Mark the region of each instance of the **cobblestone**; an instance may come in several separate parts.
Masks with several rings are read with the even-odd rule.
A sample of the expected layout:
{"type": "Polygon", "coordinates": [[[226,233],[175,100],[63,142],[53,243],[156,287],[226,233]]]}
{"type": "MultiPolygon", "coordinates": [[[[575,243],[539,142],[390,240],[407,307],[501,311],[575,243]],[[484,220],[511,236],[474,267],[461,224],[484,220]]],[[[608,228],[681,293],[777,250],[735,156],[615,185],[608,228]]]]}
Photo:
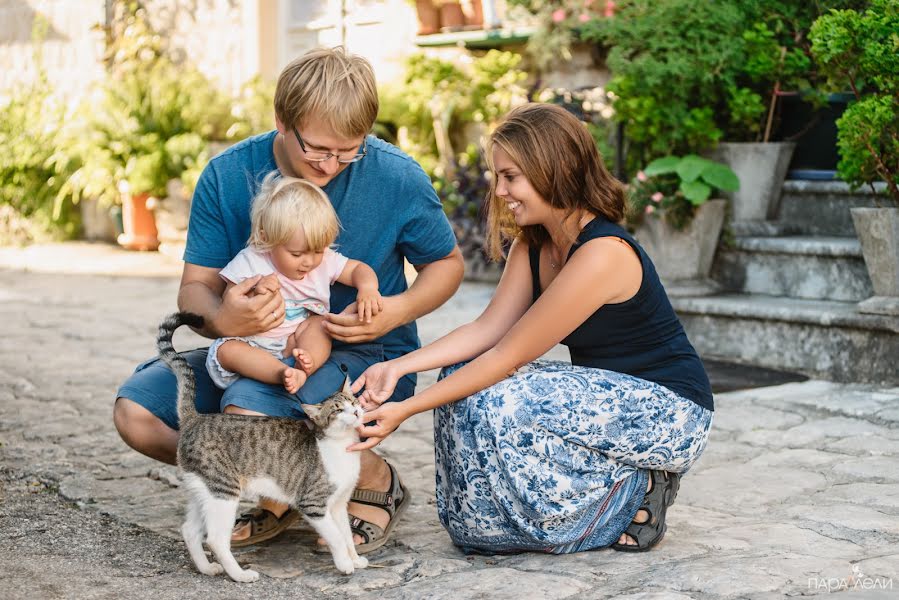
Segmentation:
{"type": "MultiPolygon", "coordinates": [[[[312,553],[313,532],[298,526],[271,544],[239,551],[237,559],[265,574],[261,581],[248,587],[195,573],[177,534],[184,502],[176,470],[137,455],[118,438],[110,419],[115,388],[139,361],[153,355],[156,322],[173,309],[181,264],[156,254],[128,254],[103,245],[65,244],[22,249],[0,248],[0,466],[0,587],[3,598],[180,598],[184,597],[447,598],[563,598],[696,599],[777,598],[851,591],[854,598],[883,598],[899,596],[899,451],[899,390],[813,381],[719,394],[713,435],[704,457],[684,480],[678,500],[669,513],[669,532],[663,543],[649,554],[633,555],[604,550],[574,555],[466,556],[452,545],[435,512],[431,415],[417,415],[383,445],[383,454],[397,465],[413,495],[412,505],[387,546],[370,556],[374,566],[349,578],[337,575],[327,557],[312,553]]],[[[448,304],[419,322],[423,340],[431,340],[479,312],[490,299],[490,286],[466,283],[448,304]]],[[[175,346],[182,349],[203,343],[198,336],[181,332],[175,346]]],[[[563,359],[566,353],[557,347],[550,355],[563,359]]],[[[434,372],[423,375],[423,384],[434,381],[434,372]]]]}

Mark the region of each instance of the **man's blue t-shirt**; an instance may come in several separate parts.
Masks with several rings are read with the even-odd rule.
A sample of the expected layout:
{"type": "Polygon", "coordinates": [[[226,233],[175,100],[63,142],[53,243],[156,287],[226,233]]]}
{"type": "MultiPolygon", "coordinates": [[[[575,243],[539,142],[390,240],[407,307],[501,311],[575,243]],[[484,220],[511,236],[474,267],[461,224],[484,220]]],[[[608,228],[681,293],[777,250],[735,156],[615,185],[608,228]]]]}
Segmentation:
{"type": "MultiPolygon", "coordinates": [[[[385,296],[400,294],[407,289],[403,257],[416,266],[447,257],[456,245],[455,237],[428,177],[416,162],[397,148],[371,135],[367,139],[367,155],[361,160],[351,164],[324,187],[341,223],[341,230],[336,242],[336,249],[343,254],[371,266],[378,276],[380,293],[385,296]]],[[[276,169],[273,147],[276,130],[240,142],[211,160],[200,177],[193,198],[184,260],[188,263],[222,269],[246,244],[250,234],[250,208],[252,200],[265,176],[276,169]]],[[[394,329],[376,342],[383,344],[386,358],[391,359],[420,347],[415,322],[394,329]]],[[[355,300],[356,292],[354,288],[336,284],[332,287],[331,311],[338,313],[355,300]]]]}

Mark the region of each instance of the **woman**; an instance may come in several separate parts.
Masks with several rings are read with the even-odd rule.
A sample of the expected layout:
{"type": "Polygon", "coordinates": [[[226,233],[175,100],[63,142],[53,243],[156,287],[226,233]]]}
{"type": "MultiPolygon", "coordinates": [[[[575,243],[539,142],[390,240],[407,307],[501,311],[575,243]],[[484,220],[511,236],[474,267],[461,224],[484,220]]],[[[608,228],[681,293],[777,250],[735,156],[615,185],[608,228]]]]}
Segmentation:
{"type": "Polygon", "coordinates": [[[495,258],[510,239],[506,266],[493,298],[480,317],[413,353],[371,367],[354,383],[374,423],[360,431],[366,440],[351,449],[373,448],[411,415],[435,408],[438,514],[454,542],[468,551],[497,553],[530,550],[564,553],[606,546],[625,551],[647,551],[664,537],[666,511],[678,490],[679,474],[687,471],[705,447],[712,418],[712,394],[704,368],[677,319],[646,253],[618,223],[624,215],[624,188],[609,175],[585,126],[563,109],[554,105],[528,104],[510,112],[490,137],[486,154],[494,178],[488,202],[488,245],[495,258]],[[436,384],[402,402],[381,405],[402,375],[448,365],[436,384]],[[572,364],[534,360],[560,342],[569,346],[572,364]]]}

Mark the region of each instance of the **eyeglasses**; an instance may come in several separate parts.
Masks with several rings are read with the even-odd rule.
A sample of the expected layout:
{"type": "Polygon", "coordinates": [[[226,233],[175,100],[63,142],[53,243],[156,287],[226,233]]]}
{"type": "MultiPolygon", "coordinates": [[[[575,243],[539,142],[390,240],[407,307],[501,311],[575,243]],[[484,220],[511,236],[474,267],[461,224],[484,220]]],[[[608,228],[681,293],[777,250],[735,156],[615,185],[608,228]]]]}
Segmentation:
{"type": "Polygon", "coordinates": [[[310,162],[323,162],[335,157],[338,163],[345,164],[355,163],[367,155],[367,141],[363,140],[362,152],[358,153],[338,154],[329,152],[315,151],[311,151],[307,150],[303,140],[294,126],[293,132],[304,154],[304,158],[310,162]]]}

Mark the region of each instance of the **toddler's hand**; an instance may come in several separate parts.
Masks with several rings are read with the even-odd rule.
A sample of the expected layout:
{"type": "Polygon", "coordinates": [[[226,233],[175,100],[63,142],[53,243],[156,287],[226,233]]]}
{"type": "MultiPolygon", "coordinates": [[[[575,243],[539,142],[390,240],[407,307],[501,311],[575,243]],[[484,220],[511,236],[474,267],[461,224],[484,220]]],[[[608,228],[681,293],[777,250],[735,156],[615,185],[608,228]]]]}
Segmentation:
{"type": "Polygon", "coordinates": [[[383,299],[377,289],[373,290],[360,290],[357,295],[357,308],[358,318],[360,322],[371,323],[371,318],[379,313],[383,308],[383,299]]]}
{"type": "Polygon", "coordinates": [[[280,291],[280,283],[274,273],[272,273],[261,278],[257,283],[253,289],[253,295],[273,294],[280,291]]]}

